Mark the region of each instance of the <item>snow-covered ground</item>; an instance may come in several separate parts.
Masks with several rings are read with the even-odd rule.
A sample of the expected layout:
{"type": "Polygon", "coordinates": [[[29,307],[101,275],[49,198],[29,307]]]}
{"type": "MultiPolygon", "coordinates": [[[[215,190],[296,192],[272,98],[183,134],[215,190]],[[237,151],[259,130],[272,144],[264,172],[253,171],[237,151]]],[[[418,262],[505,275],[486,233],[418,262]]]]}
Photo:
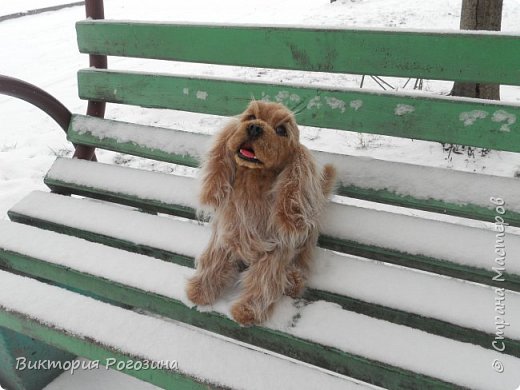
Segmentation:
{"type": "MultiPolygon", "coordinates": [[[[461,0],[343,0],[330,4],[329,0],[225,0],[217,1],[207,0],[187,1],[149,0],[145,2],[134,0],[105,0],[106,18],[125,19],[212,22],[291,24],[436,29],[458,29],[461,0]]],[[[88,66],[87,56],[79,54],[76,47],[74,23],[84,17],[83,6],[0,22],[0,74],[17,77],[37,85],[57,97],[73,112],[85,113],[86,104],[77,97],[76,70],[88,66]]],[[[57,125],[43,113],[28,104],[0,95],[0,219],[6,219],[7,210],[32,190],[45,188],[42,179],[56,157],[70,155],[72,148],[57,125]]],[[[314,148],[355,155],[362,155],[399,161],[411,161],[427,165],[512,176],[520,169],[520,158],[513,153],[493,152],[486,156],[473,158],[466,155],[453,155],[448,158],[439,144],[311,128],[306,128],[303,133],[305,143],[314,148]]],[[[316,84],[358,86],[361,76],[302,73],[175,63],[155,61],[109,58],[110,68],[155,70],[165,72],[232,75],[236,77],[283,81],[289,80],[316,84]]],[[[181,113],[163,110],[146,110],[109,105],[106,116],[132,122],[212,133],[226,120],[213,116],[181,113]]],[[[0,16],[30,9],[71,2],[62,0],[31,0],[7,1],[0,1],[0,16]]],[[[98,152],[100,159],[146,169],[171,170],[170,166],[132,157],[116,155],[108,152],[98,152]]],[[[520,0],[505,0],[503,30],[520,33],[520,0]]],[[[130,382],[124,377],[108,373],[108,377],[97,377],[104,389],[150,388],[138,381],[130,382]]],[[[443,93],[450,91],[450,82],[425,81],[425,90],[443,93]]],[[[520,88],[502,87],[503,100],[520,102],[520,88]]],[[[72,388],[67,375],[50,387],[55,390],[72,388]]],[[[404,80],[390,80],[396,86],[404,86],[404,80]]],[[[377,88],[375,84],[369,82],[368,87],[377,88]]]]}

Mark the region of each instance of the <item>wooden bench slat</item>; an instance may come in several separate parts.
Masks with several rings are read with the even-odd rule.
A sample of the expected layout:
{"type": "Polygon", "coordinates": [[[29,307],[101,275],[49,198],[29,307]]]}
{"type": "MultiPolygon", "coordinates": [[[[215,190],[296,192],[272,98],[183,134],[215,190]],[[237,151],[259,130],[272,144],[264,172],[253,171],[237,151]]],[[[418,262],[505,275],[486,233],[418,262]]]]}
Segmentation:
{"type": "Polygon", "coordinates": [[[368,386],[343,376],[336,375],[271,353],[238,343],[165,320],[140,314],[88,298],[75,293],[30,279],[0,271],[1,291],[18,290],[18,294],[1,293],[0,304],[0,325],[43,339],[47,342],[94,360],[114,357],[123,361],[131,360],[178,361],[178,370],[156,370],[152,373],[142,370],[125,370],[130,374],[167,389],[181,389],[208,388],[201,380],[205,380],[216,386],[242,388],[248,379],[255,383],[246,383],[258,390],[265,386],[273,388],[277,380],[294,389],[303,388],[314,389],[318,383],[325,383],[332,388],[338,389],[351,388],[356,389],[368,386]],[[247,378],[235,374],[249,365],[247,378]],[[273,374],[266,376],[265,371],[273,374]]]}
{"type": "MultiPolygon", "coordinates": [[[[114,359],[114,362],[126,365],[128,363],[147,360],[139,357],[134,354],[126,354],[116,350],[90,342],[78,336],[73,335],[66,331],[52,327],[14,311],[0,304],[0,327],[5,328],[44,342],[50,345],[79,356],[87,357],[93,361],[97,360],[105,362],[109,359],[114,359]]],[[[145,370],[138,371],[134,370],[121,370],[126,374],[131,375],[137,378],[154,384],[164,389],[177,390],[181,389],[190,390],[200,389],[201,390],[207,390],[209,385],[206,383],[201,383],[177,374],[158,370],[151,375],[149,371],[145,370]]]]}
{"type": "MultiPolygon", "coordinates": [[[[311,278],[305,298],[311,300],[326,300],[339,304],[345,309],[388,321],[409,326],[442,336],[491,348],[489,341],[494,330],[488,320],[486,309],[474,304],[494,299],[494,289],[480,285],[464,283],[456,279],[439,277],[429,274],[349,256],[318,250],[316,254],[316,270],[311,278]],[[399,280],[399,287],[381,293],[386,280],[399,280]],[[455,308],[449,304],[456,297],[458,304],[455,308]],[[424,297],[437,296],[434,301],[424,297]],[[486,330],[488,333],[474,329],[486,330]]],[[[190,251],[185,243],[200,237],[209,237],[209,230],[201,226],[194,227],[191,222],[153,216],[122,208],[81,199],[76,199],[40,192],[33,192],[10,210],[10,216],[12,220],[101,243],[156,257],[185,266],[193,267],[193,259],[204,246],[204,241],[197,244],[199,251],[190,251]],[[153,234],[145,226],[156,226],[153,234]]],[[[508,311],[515,312],[516,305],[520,314],[520,295],[508,291],[508,311]]],[[[506,353],[520,357],[520,333],[517,341],[508,339],[506,353]]]]}
{"type": "Polygon", "coordinates": [[[83,53],[207,63],[312,71],[363,74],[496,83],[519,85],[520,73],[517,65],[520,60],[520,44],[515,36],[501,34],[454,32],[435,32],[391,30],[345,29],[334,28],[237,25],[216,25],[164,23],[154,23],[106,20],[102,21],[87,20],[76,23],[79,50],[83,53]]]}
{"type": "Polygon", "coordinates": [[[117,165],[101,164],[88,165],[88,161],[58,158],[44,179],[45,184],[55,192],[66,193],[72,193],[136,207],[151,212],[165,213],[187,218],[196,219],[195,204],[193,194],[196,190],[196,181],[188,177],[167,175],[156,172],[150,172],[122,167],[117,165]],[[76,169],[81,168],[87,169],[79,178],[76,174],[76,169]],[[140,184],[135,186],[126,180],[131,175],[130,180],[140,184]]]}
{"type": "MultiPolygon", "coordinates": [[[[504,216],[511,226],[520,226],[520,184],[517,179],[494,176],[373,159],[369,158],[313,151],[314,155],[320,163],[333,163],[338,171],[338,194],[371,201],[385,203],[494,222],[496,214],[494,206],[488,199],[496,194],[496,189],[500,189],[500,196],[507,200],[507,207],[504,216]]],[[[210,142],[210,136],[191,132],[140,125],[79,115],[74,115],[68,133],[68,139],[72,142],[188,166],[197,167],[210,142]]]]}
{"type": "Polygon", "coordinates": [[[78,72],[79,95],[82,99],[95,100],[159,108],[167,108],[220,115],[236,115],[243,111],[251,99],[280,101],[297,113],[299,124],[305,125],[448,143],[452,143],[515,152],[520,152],[520,121],[516,121],[520,114],[520,105],[501,104],[485,100],[392,93],[369,92],[358,89],[335,89],[289,84],[278,84],[180,76],[87,69],[78,72]]]}
{"type": "MultiPolygon", "coordinates": [[[[509,288],[520,292],[520,264],[509,263],[505,274],[507,278],[504,282],[493,280],[494,273],[491,268],[495,248],[487,243],[495,241],[495,232],[490,229],[484,229],[407,215],[394,211],[372,210],[367,207],[331,202],[325,212],[320,246],[358,255],[486,284],[509,288]],[[398,230],[385,228],[385,226],[401,226],[398,230]],[[356,224],[345,224],[344,221],[356,221],[356,224]],[[453,237],[463,237],[454,242],[453,237]],[[461,242],[467,242],[468,248],[461,242]]],[[[198,201],[192,197],[195,180],[187,177],[146,172],[129,168],[69,159],[58,159],[47,175],[45,181],[51,188],[105,200],[115,201],[152,211],[157,211],[194,219],[198,201]],[[79,170],[83,173],[80,179],[73,173],[79,170]],[[144,175],[147,181],[140,181],[144,175]]],[[[520,256],[520,236],[508,233],[508,256],[520,256]]]]}
{"type": "Polygon", "coordinates": [[[202,154],[208,148],[210,139],[208,135],[179,130],[141,125],[81,115],[73,115],[67,134],[67,139],[74,143],[98,147],[105,149],[187,166],[192,167],[198,167],[202,154]]]}
{"type": "MultiPolygon", "coordinates": [[[[324,212],[324,223],[321,230],[320,244],[333,249],[438,273],[495,286],[503,286],[503,282],[492,280],[496,274],[492,269],[496,255],[494,243],[497,238],[497,232],[491,228],[480,228],[420,217],[356,206],[349,206],[331,202],[324,212]],[[355,221],[354,225],[344,221],[355,221]]],[[[507,268],[508,279],[506,287],[520,292],[520,264],[509,262],[507,268]]],[[[508,232],[508,255],[515,256],[520,255],[520,235],[508,232]]]]}
{"type": "MultiPolygon", "coordinates": [[[[468,364],[472,367],[487,364],[489,359],[497,352],[468,344],[455,342],[409,328],[362,316],[342,310],[336,306],[321,302],[316,302],[298,309],[298,319],[293,322],[290,318],[297,313],[288,306],[282,311],[275,312],[275,319],[266,324],[269,328],[265,336],[272,340],[275,348],[287,348],[286,354],[295,353],[298,358],[305,360],[301,355],[303,350],[297,346],[302,338],[307,340],[308,350],[309,354],[320,360],[324,358],[316,344],[312,343],[314,337],[330,347],[325,349],[329,357],[337,352],[336,370],[340,370],[347,365],[349,374],[359,379],[371,378],[372,383],[395,389],[411,386],[413,388],[454,388],[448,384],[430,376],[434,374],[457,384],[473,388],[485,387],[487,381],[496,381],[492,373],[486,378],[475,379],[473,375],[466,375],[467,370],[462,368],[468,364]],[[391,333],[399,343],[381,348],[375,346],[391,333]],[[277,340],[278,329],[294,336],[286,340],[277,340]],[[450,360],[457,363],[447,370],[445,362],[450,360]],[[411,375],[406,368],[411,366],[416,373],[411,375]],[[461,354],[472,357],[461,361],[461,354]],[[348,326],[350,331],[345,333],[343,326],[348,326]],[[359,331],[367,337],[359,339],[359,331]],[[350,352],[338,352],[337,348],[350,352]],[[395,364],[405,368],[395,368],[395,364]],[[432,362],[432,355],[437,357],[432,362]]],[[[110,283],[107,279],[88,276],[88,272],[74,272],[76,267],[87,270],[89,263],[98,263],[101,257],[109,268],[117,257],[114,249],[107,251],[107,255],[94,259],[86,250],[84,256],[68,255],[71,259],[63,269],[65,274],[69,276],[67,282],[77,283],[71,287],[91,292],[97,283],[100,297],[106,297],[113,292],[118,283],[110,283]],[[70,280],[71,272],[76,275],[75,281],[70,280]],[[83,274],[83,288],[78,286],[81,280],[83,274]]],[[[217,329],[211,329],[220,332],[225,332],[225,322],[229,323],[229,327],[234,329],[233,338],[241,331],[245,333],[248,342],[255,342],[256,337],[260,338],[264,328],[255,327],[248,329],[241,328],[231,321],[222,317],[217,329]]],[[[32,265],[23,267],[51,279],[60,277],[59,267],[51,267],[46,271],[42,269],[33,271],[34,261],[29,260],[32,265]]],[[[175,318],[185,322],[194,321],[197,316],[219,318],[209,313],[196,312],[185,307],[184,311],[185,318],[175,318]]],[[[132,305],[135,301],[132,293],[139,294],[139,289],[132,288],[119,292],[129,295],[120,302],[132,305]]],[[[156,307],[149,308],[161,315],[163,309],[173,312],[174,300],[164,300],[162,308],[156,307]]],[[[140,286],[146,281],[150,271],[134,271],[135,278],[140,286]]],[[[515,367],[520,365],[520,359],[501,354],[505,364],[515,367]]],[[[156,302],[152,293],[141,297],[140,302],[153,306],[156,302]]],[[[172,280],[172,291],[179,288],[177,283],[183,276],[168,273],[172,280]]],[[[114,267],[114,275],[121,281],[120,268],[114,267]]],[[[105,270],[95,267],[90,271],[107,275],[105,270]]],[[[94,249],[95,244],[88,243],[78,247],[94,249]]],[[[506,383],[514,377],[514,373],[510,373],[508,377],[501,379],[506,383]]],[[[71,237],[64,237],[59,243],[71,242],[71,237]]],[[[64,261],[66,255],[62,255],[62,260],[53,255],[52,260],[64,261]]],[[[56,234],[48,232],[39,232],[43,236],[56,234]]],[[[133,255],[128,255],[124,258],[130,261],[133,255]]],[[[5,256],[8,260],[12,260],[13,256],[5,256]]],[[[220,309],[223,305],[217,305],[214,309],[220,309]]],[[[146,269],[150,269],[147,264],[142,264],[146,269]]],[[[18,256],[17,262],[24,261],[18,256]]],[[[179,365],[183,361],[179,356],[179,365]]],[[[95,252],[102,253],[96,248],[95,252]]],[[[76,242],[73,247],[78,248],[76,242]]],[[[125,277],[131,279],[130,274],[125,277]]],[[[2,226],[4,234],[6,229],[2,226]]]]}
{"type": "MultiPolygon", "coordinates": [[[[129,305],[147,310],[249,343],[267,348],[289,356],[340,372],[347,372],[351,375],[367,378],[382,377],[382,381],[397,388],[401,385],[412,385],[429,384],[430,378],[415,379],[404,370],[332,348],[323,346],[279,331],[275,327],[270,329],[257,327],[250,329],[243,328],[219,313],[200,312],[187,306],[178,299],[169,298],[173,295],[182,296],[186,271],[169,263],[170,272],[166,268],[167,264],[161,266],[161,270],[154,272],[154,259],[147,259],[142,256],[127,254],[118,255],[119,251],[109,248],[104,249],[96,244],[87,243],[82,245],[85,255],[81,257],[82,261],[78,263],[78,255],[53,256],[46,261],[38,260],[26,254],[18,254],[11,251],[2,251],[1,256],[11,269],[31,275],[37,275],[53,282],[124,305],[129,305]],[[143,263],[139,272],[132,268],[126,277],[129,286],[122,284],[121,266],[113,268],[113,278],[108,277],[111,271],[97,267],[88,267],[102,258],[107,267],[123,259],[130,262],[138,258],[143,263]],[[98,255],[105,251],[106,256],[99,256],[94,260],[90,254],[93,249],[98,255]],[[147,285],[152,292],[143,290],[143,285],[147,285]],[[168,279],[170,284],[160,283],[168,279]]],[[[72,242],[70,237],[62,236],[60,244],[66,247],[72,242]]],[[[281,318],[282,322],[289,321],[293,310],[288,310],[289,318],[281,318]]],[[[36,234],[49,236],[50,232],[40,232],[36,234]]],[[[1,230],[6,234],[5,223],[1,230]]],[[[290,332],[293,327],[284,330],[290,332]]]]}

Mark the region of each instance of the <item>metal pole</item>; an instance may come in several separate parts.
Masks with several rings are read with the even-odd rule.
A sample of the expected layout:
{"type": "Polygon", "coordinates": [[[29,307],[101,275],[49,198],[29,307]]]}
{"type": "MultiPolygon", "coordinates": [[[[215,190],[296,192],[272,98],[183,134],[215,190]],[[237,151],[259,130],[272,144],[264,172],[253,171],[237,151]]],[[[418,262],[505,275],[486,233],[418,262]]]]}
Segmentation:
{"type": "MultiPolygon", "coordinates": [[[[86,18],[97,19],[104,19],[104,7],[103,0],[85,0],[86,18]]],[[[106,103],[97,101],[88,101],[87,115],[103,118],[105,113],[106,103]]],[[[78,145],[74,154],[74,158],[90,160],[96,160],[94,147],[83,145],[78,145]]],[[[103,55],[91,55],[89,57],[89,61],[90,67],[93,67],[101,69],[107,69],[107,57],[103,55]]]]}
{"type": "Polygon", "coordinates": [[[0,93],[21,99],[34,105],[42,110],[54,119],[63,130],[67,132],[71,117],[71,113],[64,105],[51,95],[43,90],[27,82],[11,77],[0,75],[0,93]]]}

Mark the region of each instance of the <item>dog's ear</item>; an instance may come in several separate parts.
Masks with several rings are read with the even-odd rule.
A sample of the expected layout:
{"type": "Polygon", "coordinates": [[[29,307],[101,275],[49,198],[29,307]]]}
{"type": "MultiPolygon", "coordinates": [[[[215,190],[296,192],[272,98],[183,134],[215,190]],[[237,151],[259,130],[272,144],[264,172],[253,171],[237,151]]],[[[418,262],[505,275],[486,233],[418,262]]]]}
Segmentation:
{"type": "Polygon", "coordinates": [[[292,243],[297,245],[300,240],[304,240],[311,231],[318,227],[318,218],[321,210],[325,204],[334,182],[335,176],[335,169],[329,165],[325,167],[323,173],[319,172],[313,157],[308,149],[304,145],[299,145],[291,161],[280,174],[275,185],[275,211],[274,216],[276,225],[280,227],[281,236],[292,240],[297,239],[292,243]]]}
{"type": "Polygon", "coordinates": [[[215,208],[219,207],[229,194],[232,188],[235,175],[235,165],[232,152],[227,147],[226,142],[236,129],[237,125],[237,121],[233,121],[216,134],[214,143],[210,149],[202,165],[201,174],[201,190],[199,198],[202,205],[210,206],[215,208]]]}

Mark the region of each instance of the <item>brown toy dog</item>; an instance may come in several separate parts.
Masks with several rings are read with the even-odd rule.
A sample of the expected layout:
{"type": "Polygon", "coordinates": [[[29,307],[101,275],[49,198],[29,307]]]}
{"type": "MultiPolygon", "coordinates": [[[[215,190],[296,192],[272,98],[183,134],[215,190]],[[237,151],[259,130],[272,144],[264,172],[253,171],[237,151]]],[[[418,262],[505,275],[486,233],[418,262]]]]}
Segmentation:
{"type": "Polygon", "coordinates": [[[253,101],[242,115],[219,132],[202,168],[201,204],[214,208],[212,236],[207,248],[197,260],[197,271],[187,284],[187,297],[197,305],[212,304],[224,289],[237,280],[242,265],[248,266],[241,280],[241,296],[231,309],[232,317],[241,324],[249,325],[266,321],[275,303],[284,294],[293,297],[300,296],[303,292],[310,268],[313,250],[317,241],[319,215],[334,185],[336,171],[332,165],[326,165],[320,174],[309,150],[299,143],[299,130],[292,113],[281,104],[253,101]]]}

